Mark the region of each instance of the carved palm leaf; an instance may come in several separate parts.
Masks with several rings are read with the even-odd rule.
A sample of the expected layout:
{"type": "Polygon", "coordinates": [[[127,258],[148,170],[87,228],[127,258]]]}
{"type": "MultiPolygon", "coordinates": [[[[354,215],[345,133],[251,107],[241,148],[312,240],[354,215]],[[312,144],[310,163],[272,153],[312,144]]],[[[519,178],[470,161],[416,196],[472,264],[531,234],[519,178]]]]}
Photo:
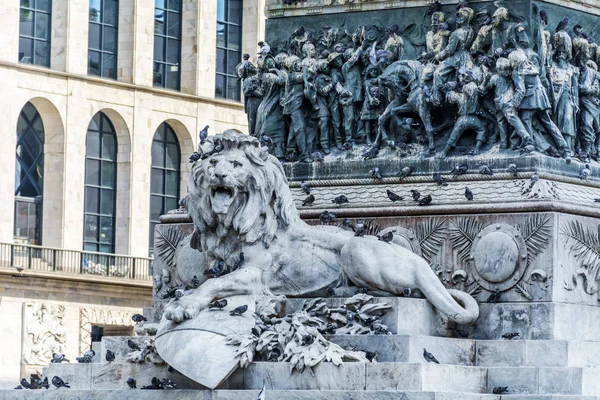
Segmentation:
{"type": "Polygon", "coordinates": [[[574,258],[578,260],[584,265],[600,265],[600,240],[599,233],[594,232],[594,230],[584,227],[578,220],[571,220],[562,226],[560,233],[561,235],[565,236],[567,248],[571,251],[574,258]]]}
{"type": "Polygon", "coordinates": [[[548,245],[551,234],[551,230],[548,222],[550,221],[551,217],[547,215],[535,215],[530,217],[527,221],[519,225],[517,228],[520,232],[526,244],[528,253],[527,268],[531,264],[532,260],[540,254],[548,245]]]}
{"type": "Polygon", "coordinates": [[[423,257],[430,263],[433,256],[435,256],[441,248],[445,239],[447,234],[447,230],[445,226],[445,219],[437,218],[430,218],[415,226],[415,233],[420,245],[423,257]]]}
{"type": "Polygon", "coordinates": [[[155,235],[155,253],[169,268],[175,268],[175,255],[178,247],[186,236],[184,232],[176,226],[172,225],[167,225],[156,230],[155,235]]]}
{"type": "Polygon", "coordinates": [[[460,218],[454,221],[450,221],[451,225],[449,233],[450,240],[453,246],[458,252],[458,254],[462,261],[466,262],[469,258],[472,244],[477,235],[485,226],[475,218],[468,217],[466,218],[460,218]]]}

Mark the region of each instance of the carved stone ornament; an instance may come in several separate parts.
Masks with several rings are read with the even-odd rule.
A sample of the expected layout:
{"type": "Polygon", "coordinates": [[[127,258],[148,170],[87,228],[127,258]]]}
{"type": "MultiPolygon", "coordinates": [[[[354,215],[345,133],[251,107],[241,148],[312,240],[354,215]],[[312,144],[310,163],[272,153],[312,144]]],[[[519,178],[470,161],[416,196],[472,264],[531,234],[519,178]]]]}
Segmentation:
{"type": "Polygon", "coordinates": [[[405,248],[422,257],[421,247],[419,241],[414,232],[405,228],[397,226],[386,228],[381,230],[378,234],[382,236],[386,234],[391,231],[393,234],[392,242],[405,248]]]}
{"type": "Polygon", "coordinates": [[[507,224],[493,224],[483,229],[475,238],[471,247],[471,259],[474,263],[474,277],[481,286],[490,291],[504,291],[510,289],[522,278],[527,266],[527,247],[525,241],[517,229],[507,224]]]}
{"type": "Polygon", "coordinates": [[[82,354],[90,348],[91,342],[91,331],[92,325],[105,325],[128,326],[132,326],[135,324],[130,317],[135,313],[139,313],[140,309],[118,310],[112,310],[101,308],[86,308],[80,308],[80,328],[79,353],[82,354]]]}
{"type": "Polygon", "coordinates": [[[64,353],[66,340],[66,330],[64,326],[64,317],[65,307],[59,304],[45,303],[28,303],[24,305],[24,329],[25,337],[23,351],[23,363],[33,365],[45,365],[49,363],[52,358],[52,353],[64,353]]]}

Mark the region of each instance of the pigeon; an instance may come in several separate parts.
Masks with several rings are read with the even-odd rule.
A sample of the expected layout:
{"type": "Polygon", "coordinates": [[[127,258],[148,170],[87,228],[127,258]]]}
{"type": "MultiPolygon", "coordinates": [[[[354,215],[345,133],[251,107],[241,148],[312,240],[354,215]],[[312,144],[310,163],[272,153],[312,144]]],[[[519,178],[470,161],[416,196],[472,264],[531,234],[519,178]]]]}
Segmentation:
{"type": "Polygon", "coordinates": [[[257,398],[257,400],[265,400],[266,398],[266,387],[264,381],[263,383],[263,387],[259,394],[257,398]]]}
{"type": "Polygon", "coordinates": [[[49,389],[48,379],[46,377],[43,381],[41,378],[38,374],[31,374],[30,377],[30,383],[31,389],[39,389],[44,388],[49,389]]]}
{"type": "Polygon", "coordinates": [[[518,171],[516,164],[509,164],[507,168],[506,172],[511,174],[514,176],[512,177],[517,177],[518,171]]]}
{"type": "Polygon", "coordinates": [[[479,173],[483,175],[490,175],[490,176],[494,174],[493,170],[488,166],[486,165],[481,165],[479,168],[479,173]]]}
{"type": "Polygon", "coordinates": [[[501,295],[500,291],[497,288],[488,298],[486,302],[491,303],[496,303],[500,301],[501,295]]]}
{"type": "Polygon", "coordinates": [[[386,191],[387,196],[392,202],[401,201],[404,199],[404,198],[400,196],[388,189],[386,191]]]}
{"type": "Polygon", "coordinates": [[[205,143],[208,136],[208,133],[209,125],[206,125],[199,133],[200,145],[204,144],[205,143]]]}
{"type": "Polygon", "coordinates": [[[30,383],[28,382],[26,378],[22,378],[20,382],[21,387],[27,389],[32,389],[32,387],[30,383]]]}
{"type": "Polygon", "coordinates": [[[343,145],[343,149],[346,151],[348,151],[352,150],[353,146],[352,142],[345,142],[343,145]]]}
{"type": "Polygon", "coordinates": [[[274,349],[270,351],[267,357],[267,360],[270,361],[277,361],[281,355],[281,351],[279,348],[275,347],[274,349]]]}
{"type": "Polygon", "coordinates": [[[332,202],[333,203],[340,205],[347,203],[349,203],[349,202],[348,198],[344,195],[340,195],[333,199],[332,202]]]}
{"type": "Polygon", "coordinates": [[[455,177],[459,175],[463,175],[466,174],[469,168],[466,164],[462,164],[460,165],[456,165],[450,173],[455,177]]]}
{"type": "Polygon", "coordinates": [[[53,353],[51,363],[62,363],[63,361],[67,362],[71,362],[67,359],[66,359],[64,354],[58,353],[53,353]]]}
{"type": "Polygon", "coordinates": [[[310,194],[307,198],[303,200],[302,205],[303,206],[309,206],[313,204],[315,200],[315,196],[312,194],[310,194]]]}
{"type": "Polygon", "coordinates": [[[132,320],[137,323],[139,323],[147,321],[147,318],[140,314],[135,314],[132,316],[132,320]]]}
{"type": "Polygon", "coordinates": [[[324,224],[328,224],[334,221],[336,217],[335,214],[328,211],[324,211],[320,214],[319,218],[321,223],[324,224]]]}
{"type": "Polygon", "coordinates": [[[428,195],[420,199],[418,203],[420,207],[421,206],[426,206],[432,203],[432,198],[431,194],[428,195]]]}
{"type": "Polygon", "coordinates": [[[581,37],[586,34],[583,32],[583,28],[580,24],[576,24],[572,29],[575,36],[581,38],[581,37]]]}
{"type": "Polygon", "coordinates": [[[534,173],[530,178],[530,187],[533,187],[539,180],[540,179],[538,174],[536,173],[534,173]]]}
{"type": "Polygon", "coordinates": [[[194,152],[190,155],[189,159],[189,163],[193,163],[201,159],[201,153],[195,152],[194,152]]]}
{"type": "Polygon", "coordinates": [[[115,353],[108,349],[107,350],[105,356],[106,361],[110,363],[111,362],[115,360],[115,353]]]}
{"type": "Polygon", "coordinates": [[[161,380],[161,388],[166,390],[167,389],[176,389],[177,386],[172,380],[165,378],[161,380]]]}
{"type": "Polygon", "coordinates": [[[549,21],[548,19],[548,15],[546,11],[541,9],[539,13],[541,21],[544,22],[545,25],[548,25],[549,21]]]}
{"type": "Polygon", "coordinates": [[[569,22],[569,18],[565,17],[557,26],[555,30],[555,33],[566,30],[567,27],[569,22]]]}
{"type": "Polygon", "coordinates": [[[234,271],[238,269],[244,264],[245,260],[245,256],[243,252],[240,252],[238,259],[235,262],[233,268],[234,271]]]}
{"type": "Polygon", "coordinates": [[[388,329],[386,325],[381,324],[380,322],[375,322],[377,323],[373,323],[371,327],[374,334],[381,334],[385,335],[390,334],[388,329]]]}
{"type": "Polygon", "coordinates": [[[301,184],[301,189],[308,195],[310,194],[311,190],[311,188],[309,184],[304,181],[302,181],[301,184]]]}
{"type": "Polygon", "coordinates": [[[433,362],[437,364],[440,364],[438,360],[436,359],[434,355],[430,353],[424,348],[423,355],[424,359],[428,362],[433,362]]]}
{"type": "Polygon", "coordinates": [[[502,394],[507,392],[508,390],[508,386],[497,386],[499,387],[494,387],[492,391],[493,394],[502,394]]]}
{"type": "Polygon", "coordinates": [[[139,345],[137,343],[130,339],[128,339],[127,344],[130,349],[134,351],[141,351],[141,349],[139,345]]]}
{"type": "Polygon", "coordinates": [[[365,160],[376,158],[379,153],[379,146],[375,145],[364,152],[363,152],[363,154],[362,155],[365,160]]]}
{"type": "Polygon", "coordinates": [[[377,235],[378,240],[382,241],[386,243],[390,243],[392,241],[393,237],[393,233],[392,231],[388,231],[388,232],[382,235],[377,235]]]}
{"type": "Polygon", "coordinates": [[[376,352],[368,351],[366,351],[365,354],[365,358],[367,358],[371,363],[374,360],[377,354],[376,352]]]}
{"type": "Polygon", "coordinates": [[[349,326],[353,326],[355,315],[355,313],[351,311],[347,311],[346,313],[346,317],[347,325],[349,326]]]}
{"type": "Polygon", "coordinates": [[[472,201],[473,199],[473,193],[467,185],[465,188],[465,196],[468,201],[472,201]]]}
{"type": "Polygon", "coordinates": [[[154,376],[151,380],[151,384],[146,386],[144,386],[140,389],[145,390],[158,390],[162,388],[161,385],[161,383],[159,379],[155,377],[154,376]]]}
{"type": "Polygon", "coordinates": [[[211,268],[206,271],[204,271],[204,274],[215,278],[220,276],[224,274],[225,270],[225,264],[223,260],[219,261],[215,267],[211,268]]]}
{"type": "Polygon", "coordinates": [[[415,190],[410,190],[412,197],[414,201],[418,201],[421,195],[419,191],[415,190]]]}
{"type": "Polygon", "coordinates": [[[230,311],[230,315],[233,316],[240,316],[245,313],[248,309],[248,305],[242,305],[240,306],[239,306],[230,311]]]}
{"type": "Polygon", "coordinates": [[[21,390],[24,388],[20,385],[16,386],[13,390],[21,390]]]}
{"type": "Polygon", "coordinates": [[[439,173],[435,173],[434,175],[433,173],[433,179],[435,183],[439,186],[446,186],[448,185],[445,178],[440,174],[439,173]]]}
{"type": "Polygon", "coordinates": [[[195,289],[199,287],[200,285],[200,281],[196,275],[194,275],[191,280],[190,283],[190,287],[193,289],[195,289]]]}
{"type": "Polygon", "coordinates": [[[133,377],[129,377],[126,382],[130,389],[136,389],[136,381],[133,377]]]}
{"type": "Polygon", "coordinates": [[[383,178],[378,167],[375,167],[370,170],[370,175],[371,177],[380,181],[384,179],[383,178]]]}
{"type": "Polygon", "coordinates": [[[273,143],[272,139],[269,136],[263,135],[259,141],[261,145],[261,146],[266,147],[270,149],[272,147],[273,143]]]}
{"type": "Polygon", "coordinates": [[[413,170],[412,167],[408,166],[407,166],[403,168],[402,168],[400,176],[401,178],[405,178],[412,174],[413,170]]]}
{"type": "Polygon", "coordinates": [[[435,12],[441,11],[442,7],[441,2],[440,4],[439,0],[436,0],[430,4],[426,12],[425,17],[430,16],[435,12]]]}
{"type": "Polygon", "coordinates": [[[209,310],[213,310],[216,309],[221,310],[225,307],[226,307],[228,303],[226,299],[219,299],[221,300],[216,300],[209,304],[209,310]]]}
{"type": "Polygon", "coordinates": [[[403,296],[406,297],[410,297],[412,293],[412,292],[411,288],[407,288],[409,287],[403,289],[403,296]]]}
{"type": "Polygon", "coordinates": [[[267,43],[263,41],[259,41],[258,43],[259,49],[258,54],[260,57],[264,57],[270,53],[270,47],[267,43]]]}
{"type": "Polygon", "coordinates": [[[309,345],[313,343],[315,338],[313,335],[309,334],[302,336],[302,345],[309,345]]]}
{"type": "Polygon", "coordinates": [[[340,225],[344,230],[348,230],[355,231],[355,227],[353,223],[347,218],[344,218],[341,225],[340,225]]]}
{"type": "Polygon", "coordinates": [[[69,388],[70,388],[68,382],[64,382],[60,377],[56,376],[55,375],[52,379],[52,383],[57,389],[62,387],[69,388]]]}
{"type": "Polygon", "coordinates": [[[507,340],[511,340],[516,337],[519,337],[520,335],[520,333],[518,332],[509,332],[511,333],[506,333],[502,335],[502,338],[507,340]]]}
{"type": "Polygon", "coordinates": [[[364,223],[363,221],[359,221],[355,226],[354,233],[355,231],[355,235],[354,236],[360,237],[364,236],[366,232],[366,228],[364,223]]]}
{"type": "Polygon", "coordinates": [[[82,357],[77,357],[76,360],[79,363],[91,363],[95,355],[95,351],[90,349],[91,350],[86,351],[82,357]]]}
{"type": "Polygon", "coordinates": [[[584,167],[580,170],[579,175],[578,175],[581,180],[587,180],[591,173],[590,166],[590,165],[586,163],[584,167]]]}

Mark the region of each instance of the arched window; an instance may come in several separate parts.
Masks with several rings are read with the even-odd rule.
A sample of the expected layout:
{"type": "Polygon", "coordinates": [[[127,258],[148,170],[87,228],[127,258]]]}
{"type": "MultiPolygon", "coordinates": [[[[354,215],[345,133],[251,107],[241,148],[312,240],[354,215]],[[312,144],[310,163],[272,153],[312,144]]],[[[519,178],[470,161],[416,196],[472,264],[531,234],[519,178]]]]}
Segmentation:
{"type": "Polygon", "coordinates": [[[154,237],[154,226],[159,223],[159,217],[168,211],[178,208],[178,203],[180,184],[180,150],[177,138],[173,130],[170,125],[166,123],[162,123],[155,133],[152,144],[151,194],[150,203],[150,249],[153,249],[154,237]]]}
{"type": "Polygon", "coordinates": [[[14,237],[32,244],[41,244],[41,222],[43,185],[44,129],[40,115],[35,107],[29,102],[23,107],[17,123],[16,154],[15,195],[15,214],[14,237]]]}
{"type": "Polygon", "coordinates": [[[87,130],[86,143],[84,226],[84,239],[83,246],[84,250],[110,253],[114,253],[115,237],[114,239],[115,224],[117,165],[116,161],[117,153],[117,140],[114,126],[104,112],[99,112],[93,118],[87,130]]]}

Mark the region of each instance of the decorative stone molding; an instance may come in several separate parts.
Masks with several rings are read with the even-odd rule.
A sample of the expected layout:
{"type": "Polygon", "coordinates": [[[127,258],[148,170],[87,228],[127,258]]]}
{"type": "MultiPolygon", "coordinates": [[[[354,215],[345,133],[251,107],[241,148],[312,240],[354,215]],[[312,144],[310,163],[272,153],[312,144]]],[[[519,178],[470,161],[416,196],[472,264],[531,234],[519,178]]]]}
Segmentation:
{"type": "Polygon", "coordinates": [[[30,365],[45,365],[49,363],[52,358],[52,353],[64,353],[66,340],[64,321],[65,308],[62,304],[42,303],[26,303],[24,306],[24,315],[23,322],[24,326],[23,363],[30,365]]]}
{"type": "Polygon", "coordinates": [[[91,337],[91,330],[92,324],[101,325],[132,326],[135,325],[131,318],[131,315],[140,311],[139,309],[111,310],[103,308],[83,307],[80,308],[79,323],[80,328],[79,349],[79,353],[82,354],[89,349],[91,337]]]}

